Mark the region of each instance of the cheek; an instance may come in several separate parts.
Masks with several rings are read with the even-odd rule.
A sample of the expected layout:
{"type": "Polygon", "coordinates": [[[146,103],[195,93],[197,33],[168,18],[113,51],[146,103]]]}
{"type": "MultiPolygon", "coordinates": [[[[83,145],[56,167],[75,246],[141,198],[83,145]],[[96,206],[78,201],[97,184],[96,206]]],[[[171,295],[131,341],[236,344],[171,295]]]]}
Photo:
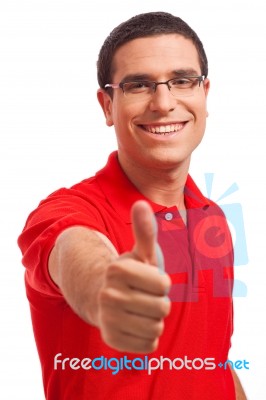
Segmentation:
{"type": "Polygon", "coordinates": [[[113,109],[113,119],[115,130],[116,135],[119,142],[128,142],[129,139],[130,141],[130,133],[131,127],[130,129],[131,123],[131,119],[129,110],[124,107],[120,107],[113,109]]]}
{"type": "Polygon", "coordinates": [[[115,123],[116,123],[122,118],[124,118],[125,111],[125,107],[123,103],[123,98],[121,99],[116,96],[115,98],[114,96],[112,107],[112,115],[114,122],[115,123]]]}
{"type": "Polygon", "coordinates": [[[200,141],[202,138],[204,134],[206,126],[207,110],[206,103],[205,99],[201,99],[203,100],[199,102],[195,102],[193,105],[191,104],[190,112],[192,113],[194,118],[193,125],[194,125],[193,130],[194,131],[192,140],[200,141]]]}
{"type": "Polygon", "coordinates": [[[206,123],[206,119],[208,115],[207,108],[206,98],[205,97],[199,102],[195,103],[194,112],[194,114],[196,122],[197,122],[204,125],[204,127],[206,123]]]}
{"type": "Polygon", "coordinates": [[[117,106],[113,111],[113,117],[115,124],[115,125],[119,126],[120,129],[122,129],[126,130],[133,126],[134,122],[134,121],[140,113],[136,106],[132,104],[125,104],[121,103],[118,108],[117,106]]]}

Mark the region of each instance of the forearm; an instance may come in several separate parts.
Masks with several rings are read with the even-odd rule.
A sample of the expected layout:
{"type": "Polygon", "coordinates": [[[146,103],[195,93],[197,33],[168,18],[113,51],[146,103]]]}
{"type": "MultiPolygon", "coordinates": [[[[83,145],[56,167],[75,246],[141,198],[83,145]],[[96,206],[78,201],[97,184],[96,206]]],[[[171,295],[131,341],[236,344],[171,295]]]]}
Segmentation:
{"type": "Polygon", "coordinates": [[[234,382],[236,395],[236,400],[247,400],[247,398],[245,394],[244,390],[238,377],[235,371],[231,368],[231,370],[234,382]]]}
{"type": "Polygon", "coordinates": [[[59,287],[67,302],[80,317],[87,322],[99,328],[103,341],[115,350],[146,354],[154,351],[157,347],[164,328],[164,319],[170,312],[170,302],[165,301],[165,293],[170,292],[171,280],[167,274],[162,274],[155,265],[156,255],[156,232],[153,221],[153,211],[147,203],[141,201],[134,204],[134,212],[132,212],[135,240],[135,245],[131,252],[125,253],[119,256],[111,242],[103,235],[98,232],[94,232],[82,227],[69,228],[58,237],[49,259],[49,271],[53,280],[59,287]]]}
{"type": "Polygon", "coordinates": [[[60,289],[66,300],[73,310],[85,321],[93,325],[98,326],[98,296],[104,280],[106,270],[111,261],[116,257],[116,253],[111,244],[105,243],[99,234],[84,227],[74,227],[66,230],[59,236],[51,253],[49,260],[49,270],[52,278],[60,289]]]}

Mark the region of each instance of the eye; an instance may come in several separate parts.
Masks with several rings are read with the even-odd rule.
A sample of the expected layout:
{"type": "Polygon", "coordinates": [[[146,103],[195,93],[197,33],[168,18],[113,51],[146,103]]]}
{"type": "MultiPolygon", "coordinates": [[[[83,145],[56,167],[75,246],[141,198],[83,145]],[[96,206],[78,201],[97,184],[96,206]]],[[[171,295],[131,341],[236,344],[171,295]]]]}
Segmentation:
{"type": "Polygon", "coordinates": [[[152,84],[151,82],[145,81],[139,81],[137,82],[128,82],[124,83],[124,91],[132,93],[141,93],[141,92],[149,90],[152,84]]]}
{"type": "Polygon", "coordinates": [[[193,79],[182,77],[181,78],[177,78],[173,79],[169,82],[172,88],[173,87],[183,88],[191,87],[194,83],[193,79]]]}

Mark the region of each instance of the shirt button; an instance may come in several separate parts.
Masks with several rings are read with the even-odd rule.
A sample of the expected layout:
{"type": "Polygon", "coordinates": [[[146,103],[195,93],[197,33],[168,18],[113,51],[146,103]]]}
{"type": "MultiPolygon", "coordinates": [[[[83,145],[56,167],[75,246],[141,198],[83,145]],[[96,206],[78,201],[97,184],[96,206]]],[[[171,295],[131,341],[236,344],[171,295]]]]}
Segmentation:
{"type": "Polygon", "coordinates": [[[167,221],[171,221],[173,218],[173,214],[169,212],[165,214],[165,218],[167,221]]]}

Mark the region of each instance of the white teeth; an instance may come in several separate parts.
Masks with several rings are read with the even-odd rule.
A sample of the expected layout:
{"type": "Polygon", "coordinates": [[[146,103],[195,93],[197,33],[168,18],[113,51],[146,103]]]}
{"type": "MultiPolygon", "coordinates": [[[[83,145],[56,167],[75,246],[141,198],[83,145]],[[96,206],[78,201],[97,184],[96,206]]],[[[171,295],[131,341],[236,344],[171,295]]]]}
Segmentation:
{"type": "Polygon", "coordinates": [[[180,124],[163,125],[159,126],[145,126],[145,129],[149,132],[159,134],[169,133],[174,132],[181,130],[184,124],[180,124]]]}
{"type": "Polygon", "coordinates": [[[165,126],[163,126],[158,128],[155,130],[159,133],[165,133],[166,129],[165,131],[165,126]]]}

